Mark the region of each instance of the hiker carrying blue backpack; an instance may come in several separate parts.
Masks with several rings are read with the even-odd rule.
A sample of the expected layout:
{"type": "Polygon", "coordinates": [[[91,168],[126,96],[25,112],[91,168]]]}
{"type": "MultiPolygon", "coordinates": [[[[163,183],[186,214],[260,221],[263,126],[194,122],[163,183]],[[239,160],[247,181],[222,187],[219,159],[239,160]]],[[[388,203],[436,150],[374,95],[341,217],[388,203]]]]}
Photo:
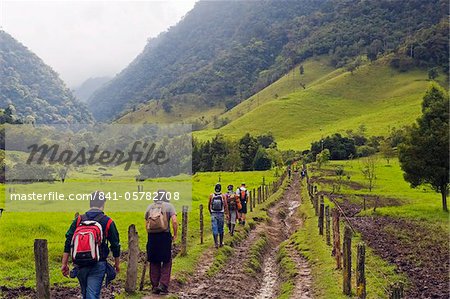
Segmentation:
{"type": "Polygon", "coordinates": [[[227,200],[225,195],[221,193],[221,184],[217,183],[215,186],[215,191],[210,195],[209,200],[209,205],[208,205],[211,218],[212,229],[215,246],[216,248],[223,246],[225,214],[228,221],[228,211],[227,200]]]}

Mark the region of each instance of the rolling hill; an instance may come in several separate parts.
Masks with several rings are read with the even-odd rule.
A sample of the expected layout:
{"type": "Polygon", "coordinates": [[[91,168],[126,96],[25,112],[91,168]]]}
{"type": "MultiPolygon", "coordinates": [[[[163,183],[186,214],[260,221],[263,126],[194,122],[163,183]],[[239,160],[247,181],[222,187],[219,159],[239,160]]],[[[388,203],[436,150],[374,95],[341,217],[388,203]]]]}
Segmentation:
{"type": "MultiPolygon", "coordinates": [[[[220,129],[211,129],[195,132],[195,136],[201,140],[210,139],[218,133],[222,133],[229,137],[239,138],[249,131],[254,135],[270,132],[274,133],[280,149],[307,149],[312,141],[318,140],[322,137],[338,132],[344,133],[348,129],[356,129],[359,125],[364,124],[369,135],[385,135],[389,128],[411,124],[420,114],[422,97],[429,83],[426,71],[422,69],[415,69],[408,72],[401,72],[390,67],[386,59],[366,64],[352,73],[342,69],[332,70],[317,77],[306,89],[298,88],[298,90],[277,98],[263,97],[263,94],[274,94],[276,90],[289,90],[287,81],[284,76],[278,81],[223,115],[234,120],[220,129]],[[256,105],[258,97],[264,99],[260,105],[256,105]],[[238,111],[249,111],[240,116],[238,111]]],[[[309,69],[305,68],[305,77],[309,69]]]]}
{"type": "MultiPolygon", "coordinates": [[[[448,2],[441,0],[424,1],[420,0],[380,1],[301,0],[297,1],[199,1],[191,11],[175,26],[150,41],[141,54],[114,78],[90,97],[88,104],[94,116],[101,121],[114,120],[130,111],[135,111],[146,105],[143,109],[154,118],[182,121],[187,120],[191,121],[194,115],[210,117],[209,110],[216,109],[230,109],[277,80],[308,58],[323,55],[330,55],[330,66],[339,68],[354,63],[356,57],[366,55],[373,61],[379,56],[395,53],[400,55],[398,66],[403,67],[409,63],[425,66],[440,65],[440,61],[448,51],[448,45],[442,49],[429,46],[428,40],[437,45],[434,35],[418,36],[417,32],[425,32],[446,18],[448,10],[448,2]],[[411,55],[411,50],[417,51],[419,55],[411,55]]],[[[212,123],[200,119],[197,127],[210,126],[217,127],[224,124],[215,119],[212,123]]],[[[135,118],[127,120],[134,122],[135,118]]]]}
{"type": "Polygon", "coordinates": [[[55,123],[59,124],[74,123],[92,123],[93,119],[91,114],[83,103],[77,101],[70,91],[52,68],[47,65],[37,56],[10,35],[0,29],[0,108],[4,108],[11,104],[15,107],[16,112],[19,117],[38,123],[55,123]]]}

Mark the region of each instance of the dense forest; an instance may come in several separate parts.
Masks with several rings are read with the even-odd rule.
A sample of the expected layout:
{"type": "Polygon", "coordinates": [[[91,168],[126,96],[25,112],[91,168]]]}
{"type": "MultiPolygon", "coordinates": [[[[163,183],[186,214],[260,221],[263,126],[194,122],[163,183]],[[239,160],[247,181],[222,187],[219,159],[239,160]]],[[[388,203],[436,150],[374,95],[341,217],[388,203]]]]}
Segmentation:
{"type": "Polygon", "coordinates": [[[393,65],[403,69],[416,65],[429,67],[446,65],[442,58],[448,56],[448,43],[441,33],[449,31],[446,19],[449,4],[443,0],[365,1],[303,0],[286,3],[282,1],[251,1],[241,2],[229,1],[217,2],[201,1],[175,26],[149,41],[143,52],[125,69],[107,84],[92,95],[88,104],[95,117],[102,121],[115,118],[120,114],[150,100],[163,100],[166,108],[180,101],[209,106],[220,105],[229,109],[257,91],[272,83],[295,65],[312,56],[326,54],[332,57],[331,64],[337,67],[352,65],[362,54],[372,60],[382,55],[393,53],[394,57],[393,65]]]}
{"type": "Polygon", "coordinates": [[[27,122],[36,123],[50,123],[55,124],[78,123],[91,123],[93,120],[92,116],[85,105],[76,100],[70,91],[56,73],[38,57],[15,39],[4,31],[0,31],[0,107],[6,107],[13,105],[17,116],[27,122]]]}

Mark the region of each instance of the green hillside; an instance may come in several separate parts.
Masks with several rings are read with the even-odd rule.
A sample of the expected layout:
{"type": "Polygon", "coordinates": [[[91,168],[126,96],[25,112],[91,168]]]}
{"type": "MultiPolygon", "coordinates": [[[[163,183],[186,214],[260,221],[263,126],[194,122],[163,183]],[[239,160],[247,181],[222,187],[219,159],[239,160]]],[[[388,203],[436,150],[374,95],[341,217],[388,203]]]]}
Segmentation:
{"type": "MultiPolygon", "coordinates": [[[[411,123],[420,115],[420,104],[425,90],[429,83],[425,70],[416,69],[406,72],[400,72],[387,66],[385,60],[367,64],[352,73],[343,70],[331,71],[321,76],[304,89],[294,92],[271,101],[265,100],[266,102],[223,127],[217,130],[207,130],[195,133],[199,139],[208,139],[219,133],[238,138],[248,132],[255,135],[270,132],[274,134],[281,149],[307,149],[311,142],[336,132],[344,132],[348,129],[355,129],[361,124],[366,125],[368,134],[381,135],[386,133],[389,127],[397,127],[411,123]]],[[[287,89],[288,82],[279,81],[264,90],[270,94],[272,89],[279,90],[287,89]]],[[[229,112],[230,115],[251,105],[251,101],[257,100],[258,94],[229,112]]],[[[305,77],[309,69],[305,68],[305,77]]]]}
{"type": "Polygon", "coordinates": [[[28,122],[61,124],[72,123],[93,123],[92,116],[85,105],[77,100],[52,68],[44,63],[40,58],[6,32],[0,29],[0,107],[5,108],[12,104],[15,108],[18,117],[28,122]]]}
{"type": "Polygon", "coordinates": [[[221,103],[213,106],[201,105],[201,103],[181,102],[172,107],[171,113],[165,112],[161,101],[152,101],[133,112],[128,113],[117,120],[118,123],[163,123],[178,122],[181,120],[186,123],[194,123],[194,129],[201,126],[213,129],[223,121],[227,122],[237,119],[245,113],[258,107],[263,104],[303,89],[302,85],[308,87],[323,81],[342,72],[330,66],[330,58],[326,55],[305,61],[302,65],[305,72],[301,76],[298,65],[279,79],[270,85],[233,108],[227,111],[225,105],[221,103]]]}
{"type": "MultiPolygon", "coordinates": [[[[276,81],[296,66],[315,56],[330,55],[330,66],[340,67],[352,64],[356,57],[367,55],[371,61],[391,53],[399,55],[398,64],[401,69],[408,64],[444,67],[448,52],[447,27],[437,25],[447,19],[448,3],[443,0],[407,0],[393,1],[389,0],[371,1],[302,0],[296,1],[198,1],[193,9],[176,25],[149,41],[142,53],[113,79],[93,93],[87,104],[98,121],[113,120],[150,102],[160,102],[156,105],[165,105],[164,112],[171,115],[167,119],[187,120],[194,115],[181,113],[185,105],[196,107],[201,111],[207,111],[212,107],[229,109],[276,81]],[[446,34],[435,34],[440,30],[446,34]],[[171,107],[182,107],[173,111],[171,107]],[[411,50],[418,55],[411,55],[411,50]]],[[[215,121],[206,123],[202,118],[203,125],[216,127],[224,123],[215,121]]]]}

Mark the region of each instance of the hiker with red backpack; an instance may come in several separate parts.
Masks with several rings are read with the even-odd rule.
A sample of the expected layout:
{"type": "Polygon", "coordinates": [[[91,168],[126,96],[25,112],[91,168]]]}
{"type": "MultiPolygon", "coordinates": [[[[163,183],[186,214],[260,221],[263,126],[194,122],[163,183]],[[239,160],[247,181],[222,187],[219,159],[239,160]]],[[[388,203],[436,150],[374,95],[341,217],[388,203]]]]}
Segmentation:
{"type": "Polygon", "coordinates": [[[239,215],[240,215],[239,219],[239,223],[243,225],[245,225],[246,221],[247,207],[247,201],[249,196],[248,191],[246,188],[246,184],[243,182],[240,187],[236,190],[236,197],[237,195],[239,199],[241,204],[241,208],[239,211],[239,215]]]}
{"type": "Polygon", "coordinates": [[[168,294],[168,290],[170,281],[172,266],[172,244],[177,238],[178,223],[174,206],[167,201],[166,191],[158,190],[159,197],[154,197],[154,203],[148,206],[145,214],[146,228],[148,233],[147,252],[147,259],[150,263],[150,275],[153,293],[163,295],[168,294]],[[170,223],[172,223],[173,237],[171,233],[170,223]]]}
{"type": "Polygon", "coordinates": [[[209,206],[209,211],[211,216],[211,220],[213,236],[216,249],[223,246],[224,232],[224,222],[225,214],[228,222],[228,211],[227,200],[225,195],[221,193],[221,183],[216,183],[214,193],[210,194],[208,208],[209,206]]]}
{"type": "Polygon", "coordinates": [[[68,231],[67,231],[61,270],[63,275],[67,277],[69,275],[73,278],[77,277],[80,284],[83,299],[100,299],[101,289],[105,275],[107,275],[107,282],[115,277],[115,272],[120,272],[120,245],[119,234],[113,220],[107,216],[103,212],[106,199],[103,192],[97,191],[91,194],[90,203],[90,209],[85,214],[77,216],[73,221],[68,231]],[[105,261],[111,249],[115,262],[114,268],[105,261]],[[75,267],[69,272],[69,254],[75,267]],[[108,249],[108,241],[110,245],[108,249]]]}
{"type": "Polygon", "coordinates": [[[242,206],[239,198],[234,191],[233,186],[234,185],[228,185],[227,190],[228,188],[228,192],[226,194],[227,199],[227,203],[229,214],[227,225],[231,236],[235,235],[234,234],[235,229],[236,221],[239,217],[239,210],[242,209],[242,206]]]}

